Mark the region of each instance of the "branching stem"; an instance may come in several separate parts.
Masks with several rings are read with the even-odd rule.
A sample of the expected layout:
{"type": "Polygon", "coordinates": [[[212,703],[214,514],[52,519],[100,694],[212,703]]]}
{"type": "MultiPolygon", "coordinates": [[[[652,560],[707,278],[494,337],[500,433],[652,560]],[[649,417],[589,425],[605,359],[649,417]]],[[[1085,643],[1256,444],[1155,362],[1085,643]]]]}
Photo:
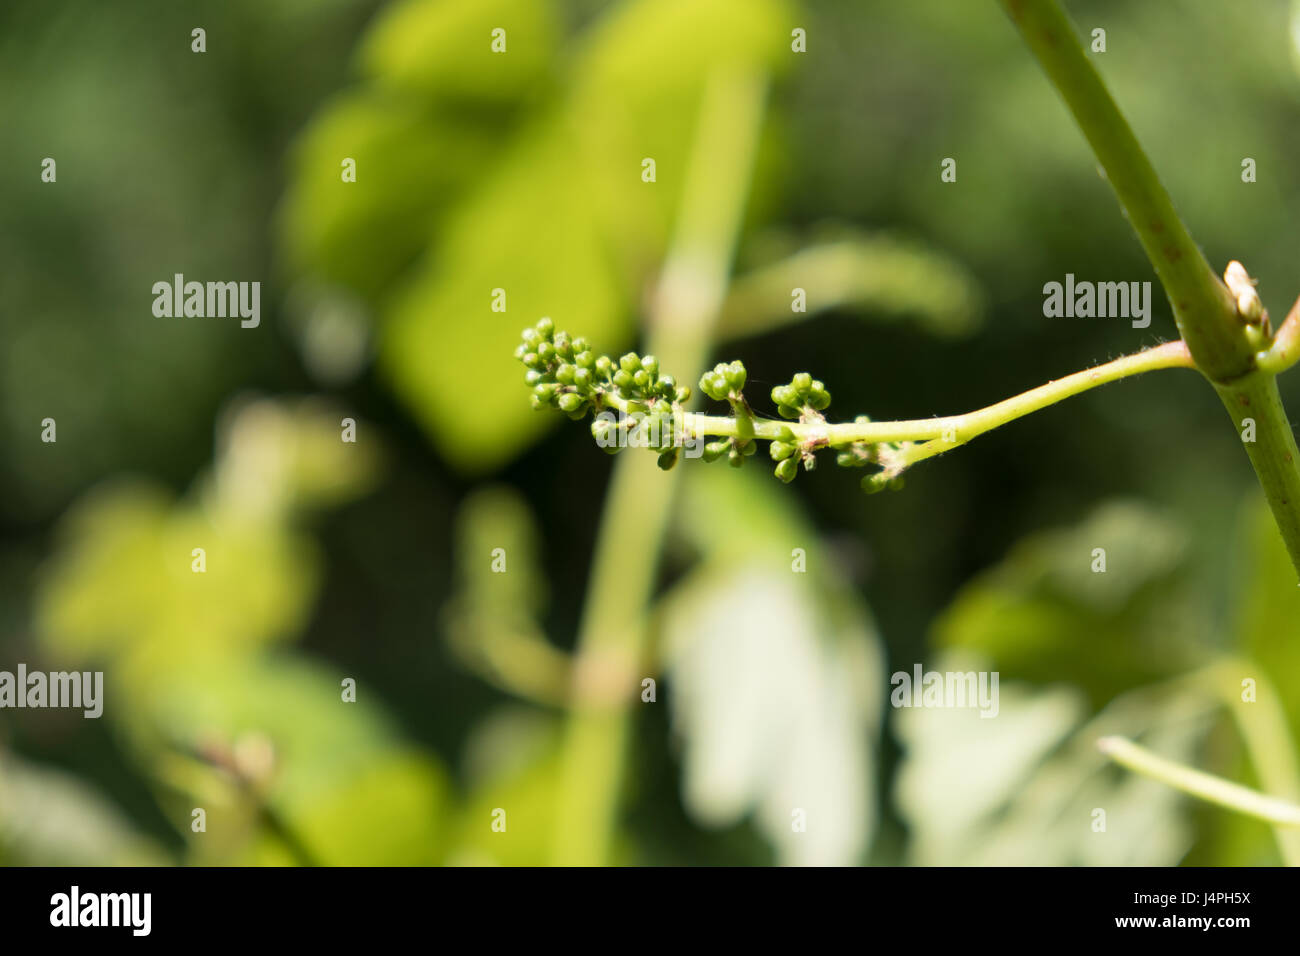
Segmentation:
{"type": "Polygon", "coordinates": [[[1111,97],[1058,0],[1001,0],[1004,8],[1070,110],[1097,157],[1172,304],[1175,320],[1197,368],[1213,383],[1240,434],[1247,432],[1246,418],[1254,423],[1255,439],[1244,444],[1297,573],[1300,569],[1300,453],[1276,387],[1275,375],[1300,358],[1300,325],[1294,309],[1268,348],[1261,351],[1252,344],[1231,292],[1216,276],[1175,211],[1169,197],[1128,124],[1111,97]]]}
{"type": "MultiPolygon", "coordinates": [[[[982,409],[953,416],[911,420],[871,422],[813,423],[754,418],[751,423],[734,417],[684,413],[680,418],[685,435],[699,437],[753,437],[777,441],[789,430],[797,440],[838,447],[855,443],[928,442],[911,452],[916,462],[967,442],[1002,425],[1103,384],[1162,368],[1195,368],[1185,343],[1176,340],[1055,380],[982,409]]],[[[609,392],[602,398],[605,403],[626,413],[631,404],[609,392]]]]}

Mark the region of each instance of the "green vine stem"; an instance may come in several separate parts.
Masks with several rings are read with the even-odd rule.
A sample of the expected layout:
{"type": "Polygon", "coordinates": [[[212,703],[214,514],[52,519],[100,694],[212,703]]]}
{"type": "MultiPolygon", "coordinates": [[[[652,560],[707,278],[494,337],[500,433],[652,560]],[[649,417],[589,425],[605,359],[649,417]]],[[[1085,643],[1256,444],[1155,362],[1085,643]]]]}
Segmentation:
{"type": "MultiPolygon", "coordinates": [[[[659,473],[644,456],[626,456],[618,462],[604,509],[579,636],[571,709],[563,743],[552,858],[559,865],[599,865],[609,861],[628,736],[628,707],[637,689],[647,641],[647,614],[674,488],[672,477],[659,473]]],[[[652,347],[685,369],[703,366],[726,289],[743,214],[766,101],[767,77],[729,71],[713,74],[705,88],[674,235],[648,323],[652,347]]]]}
{"type": "MultiPolygon", "coordinates": [[[[830,447],[861,443],[916,441],[935,441],[946,450],[968,442],[976,437],[1019,418],[1095,387],[1149,371],[1168,368],[1194,368],[1185,343],[1175,340],[1050,382],[987,407],[963,414],[925,419],[875,422],[811,423],[755,419],[744,436],[735,417],[685,413],[681,424],[687,434],[700,437],[754,437],[778,441],[789,431],[799,443],[821,443],[830,447]]],[[[612,395],[606,400],[614,407],[627,412],[629,403],[612,395]]]]}
{"type": "Polygon", "coordinates": [[[1162,757],[1122,737],[1111,736],[1098,739],[1097,745],[1103,754],[1127,769],[1163,783],[1189,795],[1280,827],[1300,827],[1300,805],[1269,796],[1162,757]]]}
{"type": "Polygon", "coordinates": [[[1000,0],[1054,86],[1065,101],[1103,168],[1171,301],[1178,326],[1199,367],[1212,381],[1229,381],[1252,370],[1252,351],[1240,333],[1233,298],[1216,276],[1179,217],[1166,190],[1079,41],[1071,23],[1056,0],[1000,0]]]}
{"type": "Polygon", "coordinates": [[[1084,50],[1073,27],[1057,0],[1001,0],[1003,7],[1071,111],[1105,171],[1172,304],[1176,322],[1198,369],[1212,382],[1240,433],[1245,417],[1256,422],[1256,440],[1244,444],[1296,570],[1300,574],[1300,455],[1273,376],[1295,359],[1297,330],[1290,320],[1268,349],[1256,349],[1232,292],[1215,275],[1179,217],[1149,161],[1084,50]]]}

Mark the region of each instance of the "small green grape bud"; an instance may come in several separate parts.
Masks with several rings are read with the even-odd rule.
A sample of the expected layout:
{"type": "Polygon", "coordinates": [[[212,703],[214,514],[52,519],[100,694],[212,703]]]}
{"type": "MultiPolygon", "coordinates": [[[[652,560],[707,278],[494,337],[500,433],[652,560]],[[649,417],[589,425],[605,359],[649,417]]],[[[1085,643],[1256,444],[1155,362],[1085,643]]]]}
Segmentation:
{"type": "Polygon", "coordinates": [[[737,468],[743,466],[745,456],[739,449],[732,447],[728,453],[729,466],[737,468]]]}
{"type": "Polygon", "coordinates": [[[639,369],[633,375],[633,381],[636,387],[640,389],[645,389],[649,385],[650,377],[644,369],[639,369]]]}
{"type": "Polygon", "coordinates": [[[612,379],[613,384],[621,390],[627,390],[631,388],[633,383],[633,378],[632,374],[625,370],[621,369],[614,373],[612,379]]]}
{"type": "Polygon", "coordinates": [[[613,366],[612,360],[607,355],[601,355],[595,359],[595,369],[598,374],[603,377],[608,377],[611,373],[613,366]]]}
{"type": "Polygon", "coordinates": [[[791,482],[797,474],[798,470],[797,460],[793,458],[786,458],[778,462],[775,468],[775,474],[782,482],[787,483],[791,482]]]}
{"type": "Polygon", "coordinates": [[[575,353],[575,354],[589,351],[589,345],[586,339],[582,337],[575,337],[572,342],[572,347],[575,353]]]}
{"type": "Polygon", "coordinates": [[[591,369],[594,365],[596,361],[596,356],[589,350],[583,350],[575,353],[574,363],[581,368],[591,369]]]}
{"type": "Polygon", "coordinates": [[[653,377],[657,374],[659,366],[658,359],[653,355],[646,355],[641,360],[641,368],[645,370],[649,376],[653,377]]]}
{"type": "Polygon", "coordinates": [[[795,454],[798,450],[797,446],[791,443],[780,441],[772,441],[769,446],[769,454],[773,461],[782,461],[788,459],[795,454]]]}
{"type": "Polygon", "coordinates": [[[630,374],[638,370],[641,366],[639,357],[634,352],[629,352],[622,356],[619,361],[620,368],[630,374]]]}
{"type": "Polygon", "coordinates": [[[524,345],[531,349],[541,342],[541,337],[535,328],[527,328],[522,331],[521,337],[524,345]]]}
{"type": "Polygon", "coordinates": [[[575,368],[573,375],[573,384],[578,388],[584,391],[589,390],[593,383],[593,375],[590,368],[575,368]]]}
{"type": "Polygon", "coordinates": [[[540,361],[548,365],[556,359],[556,352],[554,346],[549,342],[542,342],[537,348],[537,355],[540,361]]]}
{"type": "Polygon", "coordinates": [[[542,377],[542,373],[536,370],[530,369],[525,373],[525,383],[530,386],[533,386],[539,383],[542,377]]]}
{"type": "Polygon", "coordinates": [[[574,385],[574,375],[576,370],[574,366],[570,364],[564,363],[557,368],[555,375],[556,381],[565,385],[574,385]]]}
{"type": "Polygon", "coordinates": [[[741,448],[742,452],[745,457],[750,457],[757,453],[758,447],[756,441],[747,441],[741,448]]]}
{"type": "Polygon", "coordinates": [[[554,322],[548,317],[542,317],[536,325],[536,331],[544,338],[550,338],[554,332],[554,322]]]}
{"type": "Polygon", "coordinates": [[[889,477],[884,471],[865,476],[862,480],[861,487],[870,495],[886,489],[893,490],[900,490],[904,485],[904,480],[902,476],[889,477]]]}
{"type": "Polygon", "coordinates": [[[560,396],[558,400],[558,404],[561,410],[567,413],[572,413],[581,411],[586,403],[585,399],[581,396],[571,391],[560,396]]]}
{"type": "Polygon", "coordinates": [[[680,404],[686,403],[691,398],[691,389],[686,386],[678,386],[675,391],[675,401],[680,404]]]}
{"type": "Polygon", "coordinates": [[[703,454],[703,458],[707,462],[715,461],[728,451],[730,446],[729,442],[725,440],[720,440],[712,442],[706,443],[703,454]]]}
{"type": "Polygon", "coordinates": [[[726,381],[732,390],[738,392],[742,390],[745,384],[747,377],[746,371],[742,363],[736,361],[726,367],[725,376],[726,381]]]}
{"type": "Polygon", "coordinates": [[[671,447],[663,452],[658,456],[657,463],[659,468],[665,471],[671,470],[677,463],[679,451],[678,447],[671,447]]]}

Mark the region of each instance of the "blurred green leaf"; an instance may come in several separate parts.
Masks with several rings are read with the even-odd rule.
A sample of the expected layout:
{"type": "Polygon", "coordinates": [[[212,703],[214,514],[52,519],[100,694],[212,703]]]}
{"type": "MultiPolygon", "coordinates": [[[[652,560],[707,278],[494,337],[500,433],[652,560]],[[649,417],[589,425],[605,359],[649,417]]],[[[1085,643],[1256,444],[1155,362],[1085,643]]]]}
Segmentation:
{"type": "Polygon", "coordinates": [[[616,349],[631,336],[633,304],[658,265],[675,215],[702,88],[711,71],[738,66],[774,66],[788,50],[788,19],[774,0],[719,0],[705,5],[679,0],[640,0],[619,4],[581,36],[567,84],[542,85],[554,37],[542,4],[517,2],[486,6],[427,2],[406,3],[373,29],[362,46],[368,92],[348,99],[319,119],[299,148],[297,183],[286,206],[285,237],[297,267],[375,296],[382,318],[379,364],[447,458],[464,470],[482,471],[506,460],[545,425],[520,397],[518,365],[511,357],[520,327],[551,314],[603,348],[616,349]],[[481,131],[460,136],[463,114],[445,108],[453,100],[507,100],[532,96],[531,120],[521,127],[500,113],[478,114],[481,131]],[[373,186],[352,185],[338,181],[338,162],[364,148],[378,172],[373,186]],[[488,32],[494,25],[507,28],[507,54],[491,54],[488,32]],[[656,182],[642,182],[642,159],[657,162],[656,182]],[[506,311],[492,311],[495,289],[505,290],[506,311]],[[411,100],[442,105],[422,113],[411,100]],[[442,207],[442,196],[455,196],[455,207],[442,207]]]}
{"type": "Polygon", "coordinates": [[[732,826],[751,812],[783,864],[850,864],[860,861],[871,839],[875,821],[873,752],[878,731],[882,679],[878,639],[868,614],[841,580],[815,532],[765,476],[738,475],[728,470],[695,468],[684,479],[684,503],[677,530],[705,555],[705,564],[671,592],[662,607],[663,656],[675,729],[683,741],[683,800],[694,819],[708,826],[732,826]],[[793,570],[795,548],[805,551],[806,573],[793,570]],[[794,830],[797,809],[805,814],[806,833],[794,830]]]}
{"type": "Polygon", "coordinates": [[[436,225],[472,182],[493,164],[502,137],[510,135],[499,124],[427,106],[391,92],[367,89],[342,94],[320,112],[292,149],[292,181],[279,210],[279,229],[292,267],[321,281],[342,285],[378,303],[391,285],[422,254],[436,225]],[[356,183],[342,181],[344,159],[356,160],[356,183]]]}
{"type": "MultiPolygon", "coordinates": [[[[922,243],[885,235],[864,235],[838,229],[839,236],[825,238],[796,250],[789,250],[778,260],[756,268],[737,279],[729,293],[720,316],[718,334],[723,339],[760,334],[791,324],[805,321],[830,310],[850,310],[876,319],[895,320],[914,317],[925,332],[943,338],[957,338],[971,333],[981,322],[986,304],[983,290],[972,273],[955,260],[922,243]],[[804,290],[806,311],[796,312],[792,309],[794,289],[804,290]]],[[[779,245],[791,246],[788,238],[779,245]]]]}
{"type": "Polygon", "coordinates": [[[375,476],[374,443],[343,443],[338,418],[318,403],[240,403],[224,420],[212,479],[197,481],[194,499],[175,503],[163,492],[141,481],[100,488],[70,510],[61,527],[62,543],[45,568],[36,601],[38,627],[47,646],[71,659],[112,658],[126,684],[181,661],[197,667],[294,636],[303,626],[317,582],[317,556],[311,541],[293,529],[291,519],[301,507],[337,502],[364,489],[375,476]],[[203,572],[195,572],[196,549],[202,549],[203,572]]]}
{"type": "Polygon", "coordinates": [[[457,589],[443,610],[448,641],[464,662],[504,689],[532,700],[562,705],[568,700],[569,657],[549,643],[537,620],[545,608],[546,583],[538,561],[538,531],[532,514],[524,499],[507,486],[488,486],[475,491],[463,503],[457,518],[457,589]]]}
{"type": "Polygon", "coordinates": [[[455,836],[447,863],[454,865],[542,866],[550,862],[556,830],[556,814],[562,811],[558,804],[559,766],[554,728],[543,734],[536,733],[535,719],[532,724],[522,723],[496,727],[492,747],[514,751],[511,760],[497,759],[494,766],[477,781],[454,825],[455,836]],[[502,740],[502,734],[509,734],[514,739],[502,740]]]}
{"type": "Polygon", "coordinates": [[[279,402],[237,402],[223,419],[212,476],[198,481],[192,499],[179,502],[143,483],[106,488],[82,502],[65,521],[63,543],[46,567],[36,601],[41,640],[58,658],[106,668],[105,717],[127,736],[156,781],[166,781],[174,791],[165,799],[177,829],[187,833],[194,805],[211,813],[209,832],[192,835],[195,855],[206,862],[233,862],[246,850],[261,862],[290,862],[294,857],[262,826],[258,800],[273,808],[322,862],[432,863],[441,851],[436,822],[446,794],[438,763],[407,746],[360,675],[342,675],[288,654],[269,655],[267,645],[295,637],[305,625],[318,584],[316,549],[293,524],[304,508],[337,503],[364,490],[375,477],[375,441],[342,442],[339,414],[315,401],[279,402]],[[266,780],[244,781],[215,754],[237,754],[249,741],[266,741],[266,780]],[[341,699],[344,676],[359,681],[356,703],[341,699]],[[193,548],[204,548],[205,572],[192,571],[193,548]]]}
{"type": "MultiPolygon", "coordinates": [[[[446,863],[463,866],[543,866],[554,860],[554,845],[565,810],[559,803],[560,772],[559,723],[532,710],[509,707],[495,712],[477,726],[466,742],[466,769],[471,789],[454,823],[454,835],[446,863]]],[[[618,866],[635,860],[633,847],[624,833],[615,833],[611,861],[618,866]]]]}
{"type": "Polygon", "coordinates": [[[228,523],[192,506],[176,506],[162,492],[141,483],[102,489],[71,509],[62,526],[64,543],[47,566],[37,598],[37,624],[45,642],[57,656],[71,660],[112,659],[120,668],[114,675],[129,683],[180,661],[205,664],[293,636],[304,623],[316,576],[316,555],[309,542],[272,525],[228,523]],[[204,548],[207,572],[192,572],[192,550],[204,548]]]}
{"type": "Polygon", "coordinates": [[[0,751],[0,865],[83,866],[159,865],[168,862],[168,856],[149,839],[137,832],[119,810],[80,779],[63,771],[41,767],[0,751]]]}
{"type": "Polygon", "coordinates": [[[934,624],[935,644],[943,648],[964,649],[987,655],[1007,679],[1049,683],[1069,673],[1097,707],[1123,690],[1183,671],[1205,661],[1205,620],[1201,605],[1176,572],[1185,565],[1186,533],[1175,523],[1134,502],[1113,502],[1103,505],[1075,528],[1042,532],[1020,541],[1003,561],[965,586],[934,624]],[[1105,572],[1093,571],[1101,558],[1096,549],[1105,550],[1105,572]]]}
{"type": "Polygon", "coordinates": [[[609,7],[610,12],[583,37],[583,47],[577,54],[568,109],[575,159],[593,206],[626,272],[636,282],[659,266],[680,203],[703,92],[710,76],[721,71],[775,72],[789,66],[793,7],[780,0],[630,0],[609,7]],[[656,182],[650,185],[641,181],[642,161],[648,157],[656,161],[656,182]]]}
{"type": "MultiPolygon", "coordinates": [[[[895,801],[910,830],[909,862],[919,865],[1021,866],[1088,865],[1094,866],[1173,865],[1186,853],[1192,839],[1185,797],[1168,787],[1110,766],[1095,747],[1096,740],[1107,733],[1146,734],[1150,746],[1171,759],[1191,761],[1208,726],[1205,715],[1214,702],[1196,694],[1173,693],[1118,702],[1093,722],[1081,723],[1090,711],[1084,696],[1065,684],[1038,689],[1015,683],[1000,683],[998,715],[988,720],[975,708],[904,708],[898,710],[894,728],[907,754],[895,783],[895,801]]],[[[938,671],[983,671],[994,667],[989,659],[958,652],[941,657],[933,666],[938,671]]]]}
{"type": "MultiPolygon", "coordinates": [[[[443,828],[449,813],[447,784],[444,773],[427,757],[413,750],[393,753],[376,761],[361,762],[341,782],[318,791],[310,803],[294,812],[290,820],[296,833],[321,865],[372,866],[427,866],[439,863],[445,850],[443,828]]],[[[250,866],[292,862],[282,843],[266,835],[252,851],[250,866]]]]}
{"type": "Polygon", "coordinates": [[[622,294],[610,268],[584,182],[573,174],[572,156],[556,125],[543,124],[518,147],[488,185],[465,202],[442,229],[438,250],[394,299],[380,341],[380,363],[448,459],[465,468],[488,468],[512,456],[516,447],[544,423],[529,406],[521,387],[523,369],[512,355],[522,327],[543,315],[570,316],[571,326],[596,343],[622,342],[631,330],[622,294]],[[505,289],[508,312],[491,311],[492,289],[505,289]]]}
{"type": "Polygon", "coordinates": [[[552,0],[418,0],[402,0],[384,9],[362,41],[358,57],[364,75],[380,86],[416,94],[429,101],[464,101],[481,106],[533,97],[550,70],[558,38],[552,0]],[[504,52],[493,52],[494,30],[504,30],[504,52]]]}

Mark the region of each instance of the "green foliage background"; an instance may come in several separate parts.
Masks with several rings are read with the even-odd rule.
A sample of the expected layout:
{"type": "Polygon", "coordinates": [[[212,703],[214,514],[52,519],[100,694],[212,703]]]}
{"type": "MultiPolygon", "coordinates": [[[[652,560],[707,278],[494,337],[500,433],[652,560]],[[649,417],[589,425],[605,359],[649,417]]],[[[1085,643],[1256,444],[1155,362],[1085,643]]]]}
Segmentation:
{"type": "MultiPolygon", "coordinates": [[[[104,669],[109,691],[102,721],[63,711],[0,711],[0,863],[547,863],[567,821],[556,791],[564,683],[611,466],[585,432],[531,412],[512,351],[520,329],[545,314],[611,353],[636,345],[676,220],[703,87],[718,68],[741,67],[771,75],[768,110],[716,359],[744,359],[756,394],[806,368],[829,384],[839,415],[908,418],[964,411],[1177,333],[1158,286],[1153,324],[1042,318],[1041,285],[1060,278],[1155,280],[1079,132],[993,2],[809,0],[231,0],[201,3],[10,0],[0,11],[0,263],[0,667],[104,669]],[[189,278],[263,281],[263,325],[153,318],[151,284],[181,271],[189,278]],[[810,315],[789,315],[789,288],[808,288],[810,315]],[[487,574],[491,548],[506,547],[510,573],[487,574]],[[358,445],[336,441],[341,417],[358,420],[358,445]],[[490,54],[489,32],[507,27],[508,55],[490,54]],[[190,574],[190,549],[207,548],[209,573],[190,574]],[[58,159],[57,185],[38,181],[43,157],[58,159]],[[341,678],[357,679],[358,704],[339,702],[341,678]],[[940,183],[941,158],[958,159],[958,183],[940,183]],[[808,53],[790,53],[791,28],[807,29],[808,53]],[[340,183],[341,158],[357,159],[358,183],[340,183]],[[192,27],[207,29],[207,54],[189,52],[192,27]],[[208,809],[207,833],[189,831],[194,806],[208,809]],[[58,443],[38,440],[44,417],[57,419],[58,443]],[[496,807],[508,808],[508,834],[489,829],[496,807]],[[657,183],[640,181],[644,156],[657,159],[657,183]],[[507,289],[507,313],[489,310],[496,287],[507,289]]],[[[688,461],[653,615],[660,701],[636,708],[613,863],[1274,863],[1279,855],[1269,830],[1107,767],[1090,744],[1100,732],[1134,735],[1163,754],[1257,785],[1224,700],[1244,675],[1266,681],[1300,736],[1300,599],[1234,431],[1195,375],[1167,372],[1108,387],[1009,426],[909,474],[904,492],[864,498],[853,474],[826,468],[785,489],[769,478],[688,461]],[[888,708],[888,674],[914,665],[1000,671],[1001,716],[888,708]],[[831,823],[791,836],[789,806],[831,823]],[[811,574],[789,574],[791,549],[806,549],[811,574]],[[1088,572],[1093,547],[1108,549],[1108,574],[1088,572]],[[1092,834],[1090,811],[1107,808],[1109,832],[1092,834]]],[[[1281,1],[1078,2],[1068,4],[1081,28],[1108,30],[1099,66],[1212,264],[1244,260],[1277,319],[1296,291],[1289,221],[1300,197],[1294,165],[1300,98],[1292,6],[1281,1]],[[1242,157],[1258,161],[1258,183],[1240,182],[1242,157]]]]}

